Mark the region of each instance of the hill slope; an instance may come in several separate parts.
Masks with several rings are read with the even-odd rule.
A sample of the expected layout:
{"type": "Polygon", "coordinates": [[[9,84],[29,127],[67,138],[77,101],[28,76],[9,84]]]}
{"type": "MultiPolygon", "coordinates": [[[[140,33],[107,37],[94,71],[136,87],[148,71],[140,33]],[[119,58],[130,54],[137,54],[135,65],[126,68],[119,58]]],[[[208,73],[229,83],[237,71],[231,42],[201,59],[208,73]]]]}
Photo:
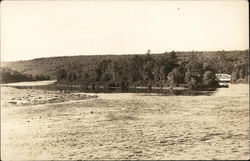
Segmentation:
{"type": "MultiPolygon", "coordinates": [[[[185,73],[184,78],[187,74],[199,72],[189,68],[201,68],[204,70],[197,74],[202,79],[199,75],[204,74],[207,70],[212,71],[215,73],[224,73],[232,75],[232,81],[236,82],[239,81],[247,81],[249,61],[248,50],[243,51],[222,51],[200,52],[174,52],[159,54],[122,55],[108,55],[86,56],[55,57],[47,58],[42,58],[24,61],[10,62],[2,62],[2,66],[24,74],[31,74],[33,78],[40,77],[44,77],[52,79],[59,79],[62,81],[73,83],[79,83],[83,81],[94,82],[98,82],[102,84],[105,82],[116,82],[127,81],[130,83],[135,84],[135,82],[143,84],[147,84],[151,81],[155,85],[162,81],[160,84],[165,83],[170,79],[170,72],[177,72],[185,73]],[[190,67],[187,67],[189,63],[190,67]],[[184,69],[180,69],[181,66],[184,69]]],[[[173,73],[172,78],[174,78],[173,73]]]]}

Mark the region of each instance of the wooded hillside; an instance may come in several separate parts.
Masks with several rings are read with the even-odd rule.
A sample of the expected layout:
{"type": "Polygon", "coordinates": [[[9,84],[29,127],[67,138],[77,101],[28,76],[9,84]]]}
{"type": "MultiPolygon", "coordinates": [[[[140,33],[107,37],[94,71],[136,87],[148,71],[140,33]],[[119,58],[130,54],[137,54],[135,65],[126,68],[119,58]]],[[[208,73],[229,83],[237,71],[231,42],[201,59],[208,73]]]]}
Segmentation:
{"type": "Polygon", "coordinates": [[[3,83],[11,83],[15,82],[28,81],[32,81],[33,79],[16,71],[10,70],[12,69],[5,68],[1,68],[1,77],[0,82],[3,83]]]}
{"type": "Polygon", "coordinates": [[[215,82],[214,81],[214,73],[223,73],[230,74],[233,82],[247,82],[249,62],[248,50],[243,51],[224,51],[202,52],[173,52],[175,51],[158,54],[151,54],[149,50],[147,54],[129,55],[109,55],[87,56],[54,57],[48,58],[41,58],[27,61],[7,62],[3,62],[2,66],[24,74],[31,74],[33,78],[40,77],[55,79],[62,83],[79,84],[85,86],[113,86],[117,87],[138,86],[178,86],[187,85],[196,88],[204,86],[213,86],[215,82]]]}

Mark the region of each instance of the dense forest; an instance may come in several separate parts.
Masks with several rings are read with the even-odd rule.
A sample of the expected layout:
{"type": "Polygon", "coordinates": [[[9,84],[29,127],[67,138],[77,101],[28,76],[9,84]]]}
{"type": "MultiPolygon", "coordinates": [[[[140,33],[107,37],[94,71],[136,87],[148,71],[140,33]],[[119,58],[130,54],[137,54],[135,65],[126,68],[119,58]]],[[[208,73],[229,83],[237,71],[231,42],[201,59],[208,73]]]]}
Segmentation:
{"type": "Polygon", "coordinates": [[[215,80],[215,73],[221,73],[230,74],[233,83],[244,83],[248,82],[249,71],[248,73],[249,61],[248,50],[242,51],[222,51],[200,52],[193,51],[191,52],[175,52],[175,51],[158,54],[152,54],[149,49],[146,54],[128,55],[109,55],[87,56],[54,57],[50,58],[43,58],[25,61],[11,62],[3,62],[2,65],[3,66],[27,75],[28,74],[34,79],[38,77],[50,79],[57,79],[59,83],[72,84],[77,84],[86,87],[90,86],[95,88],[102,87],[119,87],[123,88],[141,86],[154,87],[171,87],[182,86],[195,89],[211,87],[215,87],[217,83],[215,80]]]}
{"type": "Polygon", "coordinates": [[[1,71],[1,77],[0,82],[3,83],[12,83],[16,82],[31,81],[48,80],[50,80],[50,78],[47,74],[46,76],[42,75],[36,75],[32,76],[32,74],[27,74],[21,73],[17,71],[12,70],[6,67],[2,67],[0,73],[1,71]]]}
{"type": "Polygon", "coordinates": [[[33,79],[16,71],[10,70],[12,69],[5,68],[1,68],[1,78],[0,82],[3,83],[11,83],[15,82],[28,81],[32,81],[33,79]]]}

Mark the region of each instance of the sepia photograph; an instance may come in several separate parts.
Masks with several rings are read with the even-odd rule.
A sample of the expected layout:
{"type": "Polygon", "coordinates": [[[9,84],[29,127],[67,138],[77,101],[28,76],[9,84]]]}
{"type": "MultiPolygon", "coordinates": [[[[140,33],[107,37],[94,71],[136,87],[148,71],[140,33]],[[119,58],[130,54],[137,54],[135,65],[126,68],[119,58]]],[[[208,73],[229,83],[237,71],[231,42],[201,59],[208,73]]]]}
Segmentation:
{"type": "Polygon", "coordinates": [[[1,160],[240,160],[250,160],[249,129],[249,4],[247,0],[133,0],[20,0],[2,0],[1,4],[1,64],[0,73],[1,96],[1,160]]]}

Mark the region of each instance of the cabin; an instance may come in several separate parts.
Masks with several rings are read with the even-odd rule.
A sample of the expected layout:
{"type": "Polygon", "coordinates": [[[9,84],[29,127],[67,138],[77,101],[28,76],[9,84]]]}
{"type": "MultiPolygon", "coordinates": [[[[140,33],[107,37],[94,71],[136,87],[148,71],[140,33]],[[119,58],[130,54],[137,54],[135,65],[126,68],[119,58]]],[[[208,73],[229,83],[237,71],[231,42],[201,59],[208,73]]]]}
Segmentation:
{"type": "Polygon", "coordinates": [[[229,83],[231,82],[231,75],[227,74],[216,74],[216,80],[220,83],[218,84],[222,87],[229,87],[229,83]]]}

